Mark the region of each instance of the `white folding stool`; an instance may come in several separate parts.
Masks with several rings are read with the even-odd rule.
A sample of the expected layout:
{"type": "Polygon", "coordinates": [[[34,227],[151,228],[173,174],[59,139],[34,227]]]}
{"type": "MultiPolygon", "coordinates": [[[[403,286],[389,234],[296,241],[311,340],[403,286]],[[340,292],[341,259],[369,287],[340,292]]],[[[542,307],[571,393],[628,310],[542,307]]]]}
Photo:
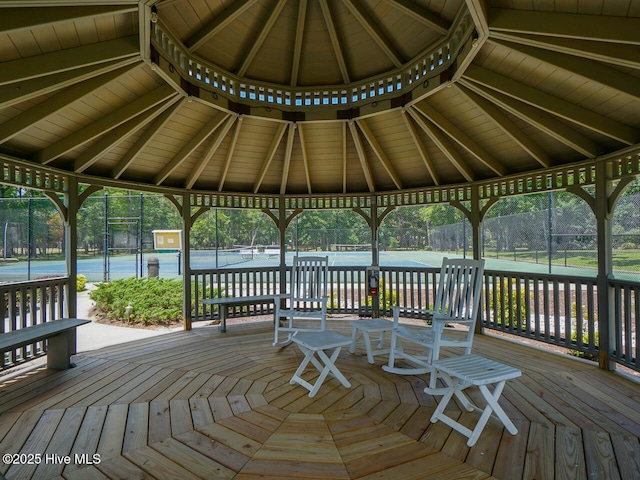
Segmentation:
{"type": "Polygon", "coordinates": [[[432,423],[442,420],[446,424],[469,438],[467,445],[471,447],[476,443],[493,411],[509,432],[513,435],[517,434],[517,429],[508,417],[498,402],[500,396],[507,380],[521,376],[521,371],[516,368],[502,364],[480,356],[469,354],[435,361],[432,366],[440,373],[443,380],[447,385],[446,392],[431,418],[432,423]],[[454,394],[468,411],[481,411],[482,413],[474,429],[470,429],[444,414],[445,409],[454,394]],[[471,386],[477,386],[487,403],[484,409],[477,408],[462,391],[471,386]],[[495,385],[492,393],[489,389],[489,385],[495,385]]]}
{"type": "Polygon", "coordinates": [[[292,384],[297,383],[310,391],[309,397],[314,397],[327,376],[330,373],[344,386],[348,388],[352,385],[349,382],[334,364],[343,346],[351,345],[351,339],[336,332],[328,331],[321,332],[302,332],[297,334],[292,337],[292,341],[297,344],[300,349],[305,356],[300,365],[289,382],[292,384]],[[313,385],[300,377],[309,363],[312,363],[321,374],[313,385]],[[329,357],[325,352],[325,350],[333,350],[329,357]],[[315,358],[316,353],[322,361],[324,365],[315,358]]]}

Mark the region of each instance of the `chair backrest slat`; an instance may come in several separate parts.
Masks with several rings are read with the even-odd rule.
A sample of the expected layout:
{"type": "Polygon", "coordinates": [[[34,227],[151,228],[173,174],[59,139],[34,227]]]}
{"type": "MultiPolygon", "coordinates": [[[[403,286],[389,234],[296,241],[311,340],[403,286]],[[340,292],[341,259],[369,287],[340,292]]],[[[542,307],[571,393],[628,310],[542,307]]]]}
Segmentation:
{"type": "Polygon", "coordinates": [[[295,257],[290,279],[290,292],[294,301],[309,300],[317,300],[325,296],[327,291],[328,269],[328,257],[316,256],[307,256],[303,257],[295,257]]]}
{"type": "Polygon", "coordinates": [[[440,274],[435,304],[433,310],[434,316],[454,319],[458,321],[472,322],[476,320],[481,300],[482,279],[484,267],[484,260],[458,259],[450,259],[444,258],[440,274]]]}

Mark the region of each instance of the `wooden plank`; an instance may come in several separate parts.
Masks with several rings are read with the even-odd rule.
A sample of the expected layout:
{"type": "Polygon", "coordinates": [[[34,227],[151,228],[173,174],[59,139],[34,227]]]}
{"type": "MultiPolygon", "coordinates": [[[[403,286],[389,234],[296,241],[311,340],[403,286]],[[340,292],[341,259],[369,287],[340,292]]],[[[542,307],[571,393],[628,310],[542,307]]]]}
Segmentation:
{"type": "Polygon", "coordinates": [[[585,430],[583,433],[587,475],[593,478],[605,478],[609,480],[617,480],[621,479],[620,473],[617,467],[616,460],[612,444],[609,436],[606,432],[585,430]]]}
{"type": "Polygon", "coordinates": [[[213,465],[209,458],[175,439],[168,438],[160,442],[151,445],[160,454],[177,464],[188,470],[199,478],[232,479],[236,473],[220,464],[213,465]]]}
{"type": "Polygon", "coordinates": [[[124,455],[129,461],[156,478],[172,478],[188,480],[197,480],[200,478],[188,470],[151,447],[146,446],[124,453],[124,455]]]}
{"type": "Polygon", "coordinates": [[[124,440],[129,405],[125,404],[109,405],[97,450],[100,455],[102,461],[120,455],[121,453],[124,440]]]}
{"type": "Polygon", "coordinates": [[[553,463],[548,460],[554,458],[555,446],[555,427],[532,422],[530,426],[527,449],[524,467],[523,479],[554,478],[555,472],[553,463]]]}
{"type": "Polygon", "coordinates": [[[637,438],[627,436],[611,435],[611,441],[613,445],[618,467],[620,472],[620,477],[624,479],[631,478],[640,478],[640,444],[637,438]]]}
{"type": "MultiPolygon", "coordinates": [[[[88,455],[91,457],[97,450],[100,435],[96,433],[102,430],[108,409],[106,406],[92,406],[87,408],[85,415],[69,454],[73,456],[78,455],[88,455]]],[[[71,463],[64,468],[63,477],[68,472],[76,470],[82,467],[82,464],[71,463]]]]}
{"type": "MultiPolygon", "coordinates": [[[[122,456],[118,456],[101,463],[96,466],[97,469],[109,478],[121,478],[141,480],[154,480],[154,478],[139,467],[122,456]]],[[[75,473],[80,478],[84,478],[80,475],[81,471],[76,471],[75,473]]]]}
{"type": "Polygon", "coordinates": [[[180,441],[192,449],[202,454],[210,459],[213,464],[213,468],[219,468],[218,465],[231,470],[237,472],[246,464],[252,453],[250,450],[245,453],[235,450],[214,438],[199,432],[191,431],[177,436],[176,439],[180,441]]]}
{"type": "Polygon", "coordinates": [[[566,479],[587,478],[584,454],[584,449],[581,431],[574,427],[569,427],[558,425],[556,429],[555,471],[556,479],[566,479]]]}
{"type": "MultiPolygon", "coordinates": [[[[18,453],[31,432],[41,417],[44,412],[33,411],[23,413],[13,425],[0,444],[0,451],[11,453],[18,453]]],[[[0,465],[0,473],[6,473],[10,466],[2,462],[0,465]]]]}
{"type": "Polygon", "coordinates": [[[529,421],[514,419],[513,422],[518,430],[518,434],[513,436],[504,432],[500,442],[496,456],[493,470],[491,473],[497,478],[522,478],[524,469],[528,441],[529,427],[529,421]]]}
{"type": "Polygon", "coordinates": [[[200,396],[190,398],[189,403],[192,416],[193,428],[198,429],[210,423],[214,423],[214,417],[208,399],[200,396]]]}
{"type": "Polygon", "coordinates": [[[149,402],[148,429],[148,437],[147,441],[149,445],[168,438],[171,436],[171,422],[169,402],[165,400],[149,402]]]}
{"type": "MultiPolygon", "coordinates": [[[[17,449],[14,453],[39,454],[45,451],[46,447],[57,428],[65,410],[46,410],[42,415],[19,452],[17,449]]],[[[10,466],[6,473],[7,478],[32,478],[38,465],[35,461],[31,463],[26,462],[18,462],[10,466]]]]}
{"type": "Polygon", "coordinates": [[[174,398],[170,402],[170,408],[171,430],[172,435],[175,436],[179,434],[193,429],[192,417],[189,402],[188,400],[179,400],[174,398]]]}
{"type": "Polygon", "coordinates": [[[149,420],[149,403],[138,403],[136,404],[130,404],[126,425],[125,435],[122,446],[122,452],[123,454],[131,450],[147,445],[149,420]]]}

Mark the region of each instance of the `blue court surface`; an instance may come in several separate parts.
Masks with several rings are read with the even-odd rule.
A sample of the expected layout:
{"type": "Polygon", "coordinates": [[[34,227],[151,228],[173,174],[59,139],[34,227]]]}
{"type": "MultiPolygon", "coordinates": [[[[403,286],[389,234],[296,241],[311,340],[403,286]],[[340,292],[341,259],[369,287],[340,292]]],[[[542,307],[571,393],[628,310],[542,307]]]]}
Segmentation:
{"type": "MultiPolygon", "coordinates": [[[[78,258],[78,273],[85,275],[89,282],[98,282],[139,276],[146,277],[148,260],[153,257],[158,258],[160,277],[173,278],[180,276],[181,271],[180,264],[181,260],[178,252],[155,252],[137,256],[133,255],[111,256],[105,261],[104,257],[78,258]]],[[[191,255],[191,268],[195,270],[200,269],[228,268],[253,268],[275,266],[279,265],[279,256],[246,250],[233,252],[219,251],[217,257],[215,251],[193,251],[191,255]]],[[[0,282],[15,282],[55,275],[65,275],[67,266],[63,260],[33,260],[29,262],[0,261],[0,282]]],[[[423,268],[440,266],[443,256],[457,257],[450,253],[425,251],[380,251],[380,266],[387,266],[423,268]]],[[[309,255],[329,256],[329,266],[371,266],[371,251],[333,251],[327,252],[315,251],[313,252],[300,252],[300,256],[309,255]]],[[[541,273],[548,273],[548,265],[486,258],[486,269],[518,272],[541,273]]],[[[596,275],[596,271],[582,268],[555,266],[551,268],[554,274],[591,277],[596,275]]],[[[295,252],[286,252],[286,265],[292,265],[295,252]]],[[[633,274],[633,279],[637,279],[637,274],[633,274]]],[[[626,274],[615,275],[621,278],[626,274]]]]}
{"type": "MultiPolygon", "coordinates": [[[[142,257],[133,255],[111,256],[106,260],[102,257],[79,258],[77,262],[78,273],[85,275],[88,281],[95,282],[140,276],[147,276],[148,260],[154,257],[159,259],[159,272],[161,277],[175,277],[179,275],[181,258],[177,252],[157,252],[153,253],[145,253],[142,257]]],[[[268,255],[263,252],[225,252],[219,251],[217,256],[214,251],[194,251],[191,255],[191,269],[235,268],[251,268],[275,266],[279,265],[279,255],[268,255]]],[[[0,282],[13,282],[55,275],[65,275],[67,266],[63,260],[33,260],[14,262],[8,261],[4,262],[0,261],[0,282]]],[[[384,266],[419,267],[428,267],[440,264],[443,255],[430,252],[380,252],[380,264],[384,266]]],[[[340,252],[301,252],[300,255],[320,255],[329,257],[329,266],[364,266],[371,265],[371,252],[362,252],[342,251],[340,252]]],[[[293,263],[294,252],[287,252],[285,262],[289,265],[293,263]]]]}

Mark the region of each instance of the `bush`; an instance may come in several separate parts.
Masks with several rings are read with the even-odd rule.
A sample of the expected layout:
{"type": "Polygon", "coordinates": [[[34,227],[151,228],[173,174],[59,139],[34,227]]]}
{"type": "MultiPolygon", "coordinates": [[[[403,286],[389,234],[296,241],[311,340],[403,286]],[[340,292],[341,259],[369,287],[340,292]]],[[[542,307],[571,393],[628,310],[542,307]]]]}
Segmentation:
{"type": "MultiPolygon", "coordinates": [[[[398,305],[398,297],[397,293],[393,292],[393,294],[388,288],[384,288],[386,289],[382,290],[383,295],[380,296],[380,305],[381,309],[384,308],[389,308],[392,306],[398,305]]],[[[367,296],[365,302],[365,306],[371,307],[373,300],[371,296],[367,296]]],[[[379,293],[382,291],[379,289],[379,293]]]]}
{"type": "Polygon", "coordinates": [[[78,274],[77,277],[76,282],[77,290],[78,292],[83,291],[85,290],[87,281],[86,280],[86,276],[82,274],[78,274]]]}
{"type": "Polygon", "coordinates": [[[625,250],[631,250],[637,248],[636,244],[632,242],[624,242],[620,247],[620,249],[625,250]]]}
{"type": "Polygon", "coordinates": [[[114,320],[125,322],[149,324],[159,324],[166,325],[182,321],[183,317],[183,289],[181,280],[155,278],[143,279],[130,278],[97,285],[97,289],[90,292],[90,298],[96,302],[96,309],[114,320]],[[131,311],[127,313],[127,305],[132,307],[131,311]]]}
{"type": "Polygon", "coordinates": [[[505,278],[496,285],[495,297],[496,301],[494,303],[494,293],[492,288],[489,293],[489,306],[493,313],[493,319],[495,324],[501,324],[504,315],[504,327],[508,326],[510,317],[514,328],[525,328],[526,324],[526,308],[527,300],[524,288],[520,288],[520,298],[518,299],[518,292],[515,287],[517,279],[513,279],[512,285],[514,288],[510,290],[508,280],[505,278]],[[521,306],[520,314],[518,315],[517,310],[518,300],[521,306]],[[504,306],[505,310],[503,315],[502,309],[503,303],[501,299],[504,294],[504,306]]]}

